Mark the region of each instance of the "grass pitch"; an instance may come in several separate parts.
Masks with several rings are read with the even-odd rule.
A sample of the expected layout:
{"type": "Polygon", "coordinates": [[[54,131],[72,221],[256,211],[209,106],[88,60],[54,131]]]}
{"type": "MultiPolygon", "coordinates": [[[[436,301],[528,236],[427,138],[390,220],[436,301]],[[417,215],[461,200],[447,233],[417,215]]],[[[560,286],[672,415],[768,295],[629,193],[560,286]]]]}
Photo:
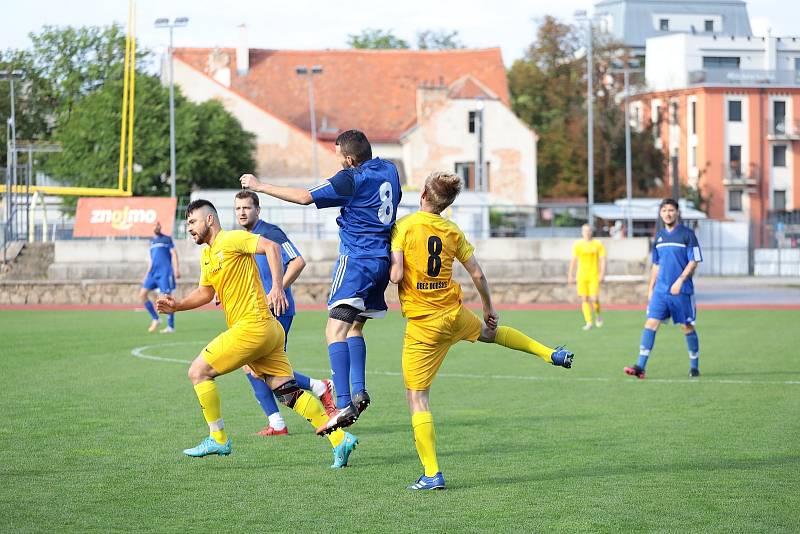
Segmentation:
{"type": "MultiPolygon", "coordinates": [[[[550,367],[538,359],[490,345],[462,343],[453,348],[433,386],[432,401],[440,461],[449,490],[418,495],[404,489],[422,472],[414,447],[399,369],[403,322],[398,312],[368,325],[368,387],[374,403],[352,430],[361,440],[346,470],[330,470],[331,450],[300,417],[284,409],[291,436],[265,439],[252,435],[264,426],[264,418],[241,371],[219,378],[225,422],[233,441],[234,453],[226,458],[189,459],[180,451],[199,442],[207,430],[186,373],[187,363],[225,326],[221,313],[204,311],[178,314],[176,335],[147,334],[148,316],[133,312],[0,312],[3,394],[0,512],[3,531],[289,531],[350,532],[653,531],[796,532],[800,526],[800,313],[793,311],[700,311],[701,379],[689,381],[685,342],[677,327],[661,327],[644,382],[622,375],[622,367],[635,362],[643,318],[642,312],[608,312],[604,329],[582,332],[580,312],[503,312],[500,320],[551,344],[566,343],[577,355],[572,370],[550,367]]],[[[297,370],[319,377],[327,375],[323,312],[300,312],[290,333],[289,356],[297,370]]]]}

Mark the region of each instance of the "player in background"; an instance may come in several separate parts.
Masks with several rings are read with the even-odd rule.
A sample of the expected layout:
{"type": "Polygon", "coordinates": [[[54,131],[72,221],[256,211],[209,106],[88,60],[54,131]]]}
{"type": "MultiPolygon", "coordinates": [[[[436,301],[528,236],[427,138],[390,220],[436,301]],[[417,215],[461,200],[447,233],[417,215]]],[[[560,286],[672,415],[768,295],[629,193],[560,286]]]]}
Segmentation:
{"type": "Polygon", "coordinates": [[[561,347],[555,349],[545,346],[512,327],[498,326],[499,317],[492,304],[489,285],[474,254],[474,249],[456,224],[441,217],[440,213],[452,204],[461,189],[461,179],[453,173],[435,172],[426,179],[420,202],[420,210],[397,221],[393,231],[391,246],[391,281],[399,285],[399,293],[403,314],[407,319],[402,358],[402,366],[416,447],[424,469],[423,475],[408,488],[412,490],[442,489],[446,485],[437,461],[434,426],[429,404],[430,386],[450,347],[461,340],[495,343],[513,349],[533,354],[553,365],[571,368],[574,354],[561,347]],[[481,298],[483,309],[483,322],[471,311],[463,307],[461,286],[452,279],[453,260],[459,260],[469,274],[481,298]]]}
{"type": "Polygon", "coordinates": [[[251,174],[240,176],[241,186],[287,201],[303,205],[315,204],[317,208],[341,207],[337,221],[340,240],[339,257],[333,269],[332,284],[328,301],[329,317],[326,327],[326,336],[338,411],[318,433],[322,434],[351,425],[370,403],[365,381],[366,346],[362,335],[366,319],[383,317],[387,309],[384,293],[389,281],[389,247],[391,230],[401,196],[400,183],[396,167],[391,162],[372,156],[371,146],[366,136],[358,130],[348,130],[336,138],[336,152],[343,168],[336,175],[310,190],[266,184],[251,174]]]}
{"type": "MultiPolygon", "coordinates": [[[[281,228],[260,219],[260,204],[257,194],[251,191],[239,191],[234,198],[236,220],[243,229],[263,237],[280,245],[282,262],[284,270],[283,283],[288,305],[285,311],[277,319],[285,333],[284,350],[288,341],[288,335],[295,313],[295,306],[291,286],[305,267],[306,263],[298,250],[288,238],[281,228]]],[[[275,436],[288,435],[288,428],[280,412],[273,394],[265,382],[254,375],[248,365],[243,368],[254,392],[255,396],[268,419],[268,425],[256,434],[263,436],[275,436]]],[[[321,401],[328,416],[333,415],[336,409],[331,380],[317,380],[295,371],[294,377],[300,388],[310,391],[321,401]]],[[[272,276],[266,256],[255,255],[260,278],[265,292],[270,293],[272,286],[272,276]]]]}
{"type": "MultiPolygon", "coordinates": [[[[158,310],[167,313],[194,309],[211,302],[216,292],[224,311],[228,329],[211,341],[191,363],[188,374],[209,427],[210,435],[197,446],[183,451],[187,456],[200,457],[214,454],[227,455],[231,453],[231,441],[225,430],[219,394],[214,379],[247,364],[256,376],[264,380],[280,401],[317,427],[325,423],[327,417],[319,400],[298,386],[284,348],[285,335],[275,316],[280,317],[288,305],[283,288],[283,270],[279,245],[256,234],[240,230],[223,231],[215,208],[209,201],[194,200],[187,208],[187,230],[198,245],[206,244],[201,253],[201,275],[198,287],[180,301],[169,295],[160,297],[156,303],[158,310]],[[272,290],[265,295],[253,254],[266,255],[272,276],[272,290]]],[[[334,456],[333,468],[345,467],[358,439],[348,433],[336,431],[329,436],[334,456]]]]}
{"type": "Polygon", "coordinates": [[[689,377],[699,377],[699,340],[694,326],[696,314],[692,276],[702,258],[700,246],[693,231],[679,222],[679,205],[674,199],[669,198],[662,201],[659,208],[659,215],[665,227],[657,232],[652,253],[652,267],[648,290],[647,316],[641,338],[637,365],[623,368],[625,373],[643,379],[645,378],[645,368],[655,341],[656,333],[662,321],[671,318],[675,324],[679,324],[685,336],[688,349],[690,365],[689,377]]]}
{"type": "MultiPolygon", "coordinates": [[[[150,256],[148,262],[148,268],[142,283],[139,294],[140,300],[150,315],[152,320],[148,332],[154,332],[159,328],[160,320],[152,301],[148,298],[148,292],[157,288],[160,294],[165,295],[171,294],[176,289],[176,279],[180,278],[179,263],[178,256],[172,238],[161,233],[161,223],[157,220],[154,227],[154,236],[150,242],[150,256]]],[[[174,314],[169,314],[167,318],[167,327],[163,329],[162,333],[174,333],[174,314]]]]}
{"type": "Polygon", "coordinates": [[[592,237],[593,232],[590,225],[584,224],[581,229],[582,238],[574,243],[572,257],[569,267],[568,278],[568,286],[576,279],[577,292],[582,301],[582,311],[585,322],[583,330],[589,330],[593,327],[592,316],[594,310],[595,325],[599,328],[604,324],[600,311],[600,284],[604,281],[606,266],[606,252],[602,243],[592,237]],[[577,265],[577,277],[575,274],[577,265]]]}

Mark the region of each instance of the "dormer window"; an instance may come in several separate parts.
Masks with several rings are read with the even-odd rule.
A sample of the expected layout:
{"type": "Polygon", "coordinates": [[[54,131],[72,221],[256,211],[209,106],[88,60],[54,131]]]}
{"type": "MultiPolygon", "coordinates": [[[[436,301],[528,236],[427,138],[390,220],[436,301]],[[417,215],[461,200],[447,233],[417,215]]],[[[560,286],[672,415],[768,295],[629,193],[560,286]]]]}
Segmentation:
{"type": "Polygon", "coordinates": [[[669,31],[669,19],[661,18],[663,19],[659,19],[659,29],[662,31],[669,31]]]}

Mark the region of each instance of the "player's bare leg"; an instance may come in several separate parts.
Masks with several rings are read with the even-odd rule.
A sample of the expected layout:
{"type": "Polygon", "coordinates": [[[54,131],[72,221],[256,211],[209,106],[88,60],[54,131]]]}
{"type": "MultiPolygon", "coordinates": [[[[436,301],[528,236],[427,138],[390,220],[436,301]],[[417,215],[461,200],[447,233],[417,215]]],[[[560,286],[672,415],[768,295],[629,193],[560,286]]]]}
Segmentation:
{"type": "Polygon", "coordinates": [[[160,320],[151,300],[148,295],[149,291],[144,288],[140,288],[139,295],[139,299],[145,309],[147,310],[151,317],[151,323],[148,329],[149,332],[154,332],[159,328],[160,320]]]}

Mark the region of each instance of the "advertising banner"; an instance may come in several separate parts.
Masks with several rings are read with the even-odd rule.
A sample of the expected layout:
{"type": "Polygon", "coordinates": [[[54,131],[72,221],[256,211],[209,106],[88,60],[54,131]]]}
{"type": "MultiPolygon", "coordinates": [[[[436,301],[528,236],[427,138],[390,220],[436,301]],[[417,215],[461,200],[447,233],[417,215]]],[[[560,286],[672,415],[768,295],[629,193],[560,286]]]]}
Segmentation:
{"type": "Polygon", "coordinates": [[[156,220],[161,223],[163,235],[172,235],[177,200],[173,198],[157,197],[132,197],[128,198],[106,197],[83,197],[78,200],[73,236],[78,237],[151,237],[156,220]]]}

